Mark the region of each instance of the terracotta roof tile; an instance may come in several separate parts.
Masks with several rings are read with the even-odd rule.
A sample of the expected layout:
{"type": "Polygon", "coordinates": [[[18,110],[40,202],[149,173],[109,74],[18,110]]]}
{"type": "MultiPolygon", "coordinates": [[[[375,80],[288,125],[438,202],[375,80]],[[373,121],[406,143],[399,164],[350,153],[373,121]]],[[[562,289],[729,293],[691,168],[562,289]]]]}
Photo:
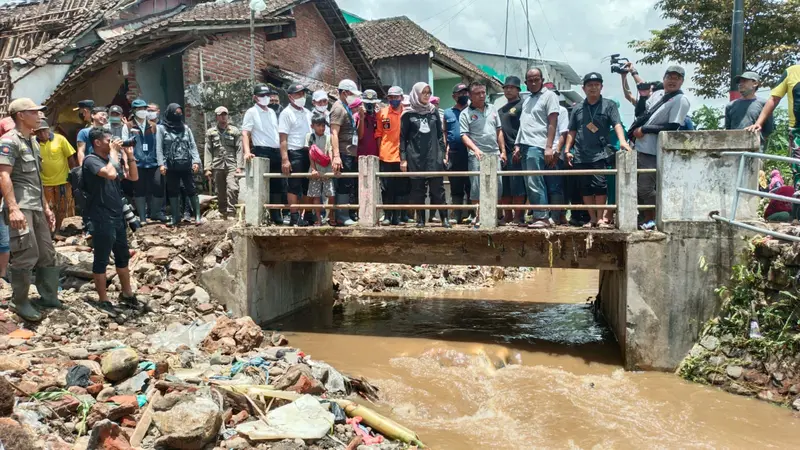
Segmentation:
{"type": "Polygon", "coordinates": [[[427,55],[432,49],[435,58],[442,57],[460,68],[464,74],[470,78],[488,81],[494,87],[500,89],[501,83],[484,72],[407,17],[402,16],[355,23],[350,25],[371,61],[413,55],[427,55]]]}

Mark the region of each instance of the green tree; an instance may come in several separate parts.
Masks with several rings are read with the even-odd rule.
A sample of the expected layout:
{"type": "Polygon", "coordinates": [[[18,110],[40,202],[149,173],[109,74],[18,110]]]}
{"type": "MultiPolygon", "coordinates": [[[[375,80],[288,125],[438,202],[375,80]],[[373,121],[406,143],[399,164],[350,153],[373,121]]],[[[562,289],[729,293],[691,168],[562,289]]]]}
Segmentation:
{"type": "Polygon", "coordinates": [[[715,108],[707,105],[704,105],[691,114],[692,121],[698,130],[718,130],[723,128],[724,124],[724,112],[722,108],[715,108]]]}
{"type": "MultiPolygon", "coordinates": [[[[656,5],[662,17],[672,23],[662,30],[651,30],[651,39],[630,41],[628,46],[645,55],[640,62],[647,64],[670,62],[697,65],[697,71],[691,76],[697,86],[694,90],[697,95],[708,98],[724,96],[731,81],[729,75],[733,0],[661,0],[656,5]]],[[[744,68],[762,74],[762,83],[768,86],[774,84],[786,68],[796,62],[800,47],[800,0],[745,0],[744,15],[745,38],[744,43],[744,68]]]]}
{"type": "MultiPolygon", "coordinates": [[[[789,120],[787,108],[777,108],[773,114],[775,125],[775,129],[768,139],[765,153],[781,156],[791,156],[789,153],[789,143],[788,126],[789,120]]],[[[791,184],[791,171],[790,166],[787,162],[764,160],[764,171],[768,174],[774,169],[778,169],[782,175],[787,184],[791,184]]]]}

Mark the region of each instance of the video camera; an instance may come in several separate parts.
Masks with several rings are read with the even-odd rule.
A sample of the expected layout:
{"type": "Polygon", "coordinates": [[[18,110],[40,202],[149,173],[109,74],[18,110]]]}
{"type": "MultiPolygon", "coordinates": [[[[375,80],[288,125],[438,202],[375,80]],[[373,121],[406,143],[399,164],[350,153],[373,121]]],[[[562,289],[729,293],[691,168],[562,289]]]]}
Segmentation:
{"type": "Polygon", "coordinates": [[[630,62],[628,58],[621,58],[619,54],[611,54],[610,57],[611,72],[620,74],[629,73],[625,65],[630,62]]]}
{"type": "Polygon", "coordinates": [[[663,88],[663,82],[659,81],[655,81],[651,82],[639,83],[636,88],[641,91],[646,90],[651,90],[651,88],[653,92],[664,89],[663,88]]]}

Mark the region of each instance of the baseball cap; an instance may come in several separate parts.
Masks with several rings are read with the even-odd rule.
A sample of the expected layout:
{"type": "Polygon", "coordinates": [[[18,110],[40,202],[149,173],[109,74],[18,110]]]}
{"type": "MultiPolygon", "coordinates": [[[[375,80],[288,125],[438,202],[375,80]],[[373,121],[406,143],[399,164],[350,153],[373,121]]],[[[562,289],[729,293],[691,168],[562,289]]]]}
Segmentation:
{"type": "Polygon", "coordinates": [[[227,108],[223,106],[219,106],[215,110],[214,109],[215,115],[228,114],[228,112],[229,112],[227,108]]]}
{"type": "Polygon", "coordinates": [[[147,107],[147,103],[144,100],[140,99],[136,99],[131,103],[131,107],[134,108],[136,108],[147,107]]]}
{"type": "Polygon", "coordinates": [[[327,100],[328,98],[328,94],[323,90],[318,90],[313,93],[312,97],[312,101],[316,101],[327,100]]]}
{"type": "Polygon", "coordinates": [[[512,87],[521,88],[521,81],[519,77],[513,76],[508,76],[505,81],[503,87],[512,87]]]}
{"type": "Polygon", "coordinates": [[[82,100],[77,103],[77,107],[72,110],[76,111],[81,108],[93,108],[95,104],[93,100],[82,100]]]}
{"type": "Polygon", "coordinates": [[[49,126],[46,120],[42,119],[38,127],[33,131],[36,131],[45,129],[49,129],[49,126]]]}
{"type": "Polygon", "coordinates": [[[253,93],[253,95],[265,95],[270,94],[270,90],[268,86],[261,84],[254,86],[253,93]]]}
{"type": "Polygon", "coordinates": [[[113,105],[108,109],[109,114],[117,114],[122,115],[123,113],[123,111],[121,107],[117,105],[113,105]]]}
{"type": "Polygon", "coordinates": [[[758,82],[760,82],[760,75],[752,71],[747,71],[739,75],[734,78],[734,82],[737,83],[742,79],[752,80],[758,82]]]}
{"type": "Polygon", "coordinates": [[[453,94],[463,91],[468,90],[468,86],[467,85],[463,83],[458,83],[460,84],[456,84],[453,88],[453,94]]]}
{"type": "Polygon", "coordinates": [[[593,81],[597,81],[601,83],[603,83],[603,79],[601,74],[596,72],[591,72],[586,74],[583,78],[583,85],[586,85],[588,82],[593,81]]]}
{"type": "Polygon", "coordinates": [[[398,86],[393,86],[389,88],[388,93],[389,96],[402,96],[403,94],[403,89],[398,86]]]}
{"type": "Polygon", "coordinates": [[[364,103],[371,104],[375,104],[380,102],[377,95],[376,91],[369,89],[370,90],[365,90],[362,96],[362,100],[364,103]]]}
{"type": "Polygon", "coordinates": [[[299,92],[303,92],[307,90],[305,86],[301,84],[293,84],[286,90],[287,94],[294,94],[299,92]]]}
{"type": "Polygon", "coordinates": [[[38,105],[29,98],[20,98],[11,102],[8,107],[9,115],[13,115],[19,112],[28,111],[41,111],[47,108],[44,106],[38,105]]]}
{"type": "Polygon", "coordinates": [[[108,108],[107,108],[103,106],[96,106],[92,108],[91,113],[92,114],[93,114],[101,112],[108,112],[108,108]]]}
{"type": "Polygon", "coordinates": [[[678,74],[682,77],[685,77],[685,71],[683,67],[676,65],[672,65],[667,68],[665,72],[665,77],[667,74],[674,73],[678,74]]]}
{"type": "Polygon", "coordinates": [[[340,81],[338,86],[338,90],[343,91],[349,91],[353,93],[353,95],[360,96],[361,92],[354,81],[348,79],[344,79],[340,81]]]}

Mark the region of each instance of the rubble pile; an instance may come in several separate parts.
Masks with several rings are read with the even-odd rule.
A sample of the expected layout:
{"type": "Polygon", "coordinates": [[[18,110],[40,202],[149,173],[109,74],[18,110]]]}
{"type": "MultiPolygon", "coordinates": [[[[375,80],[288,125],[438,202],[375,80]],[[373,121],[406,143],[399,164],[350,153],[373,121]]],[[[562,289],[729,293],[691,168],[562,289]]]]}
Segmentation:
{"type": "MultiPolygon", "coordinates": [[[[47,311],[41,324],[24,323],[6,304],[0,304],[0,448],[7,450],[253,449],[358,449],[389,450],[421,446],[415,433],[351,400],[360,396],[375,402],[378,391],[364,380],[350,377],[292,347],[283,335],[264,331],[248,317],[233,318],[195,282],[200,268],[218,263],[231,254],[230,242],[224,238],[229,222],[211,222],[205,226],[171,232],[152,225],[137,232],[130,245],[135,253],[129,264],[140,305],[98,301],[91,278],[91,251],[83,237],[74,235],[56,244],[63,270],[61,298],[67,308],[47,311]]],[[[113,300],[121,289],[111,263],[109,273],[109,294],[113,300]]],[[[9,286],[0,289],[0,298],[9,299],[9,286]]],[[[79,225],[67,223],[67,230],[79,230],[79,225]]]]}

